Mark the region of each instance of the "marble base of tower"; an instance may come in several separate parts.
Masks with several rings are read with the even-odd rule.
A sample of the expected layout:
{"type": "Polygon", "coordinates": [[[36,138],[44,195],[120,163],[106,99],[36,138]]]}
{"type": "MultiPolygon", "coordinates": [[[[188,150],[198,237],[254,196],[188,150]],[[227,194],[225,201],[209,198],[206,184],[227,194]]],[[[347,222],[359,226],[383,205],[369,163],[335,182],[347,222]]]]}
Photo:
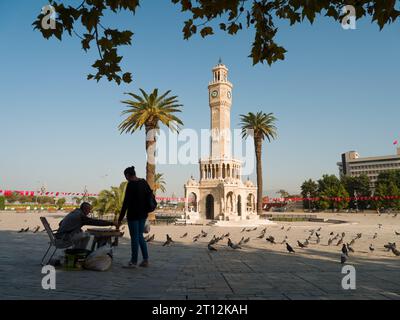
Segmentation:
{"type": "Polygon", "coordinates": [[[256,211],[257,189],[251,181],[242,182],[239,177],[229,177],[227,178],[206,178],[202,179],[198,182],[192,178],[184,185],[186,202],[185,211],[186,218],[192,222],[200,220],[242,221],[256,220],[260,219],[256,211]]]}

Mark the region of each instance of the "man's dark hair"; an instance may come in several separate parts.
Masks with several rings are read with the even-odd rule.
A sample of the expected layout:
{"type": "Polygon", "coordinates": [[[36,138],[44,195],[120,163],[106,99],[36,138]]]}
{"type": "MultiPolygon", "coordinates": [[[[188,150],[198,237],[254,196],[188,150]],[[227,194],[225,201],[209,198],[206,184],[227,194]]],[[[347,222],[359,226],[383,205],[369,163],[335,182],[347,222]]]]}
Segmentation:
{"type": "Polygon", "coordinates": [[[132,166],[127,168],[124,170],[124,175],[127,176],[136,176],[136,173],[135,168],[136,167],[132,166]]]}
{"type": "Polygon", "coordinates": [[[86,206],[91,207],[91,204],[87,202],[83,202],[80,206],[80,209],[83,210],[86,206]]]}

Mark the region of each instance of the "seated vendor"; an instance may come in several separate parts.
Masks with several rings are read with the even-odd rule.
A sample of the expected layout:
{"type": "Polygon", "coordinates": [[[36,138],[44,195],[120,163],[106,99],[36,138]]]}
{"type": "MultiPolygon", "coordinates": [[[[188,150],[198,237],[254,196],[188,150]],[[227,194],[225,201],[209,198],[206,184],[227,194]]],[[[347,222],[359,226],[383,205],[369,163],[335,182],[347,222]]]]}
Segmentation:
{"type": "Polygon", "coordinates": [[[85,202],[81,204],[80,208],[78,208],[66,215],[59,225],[59,229],[55,235],[56,239],[62,240],[67,242],[71,241],[76,249],[86,249],[90,239],[90,235],[81,229],[84,225],[99,226],[115,226],[116,224],[108,221],[89,218],[88,215],[92,209],[92,207],[89,203],[85,202]]]}

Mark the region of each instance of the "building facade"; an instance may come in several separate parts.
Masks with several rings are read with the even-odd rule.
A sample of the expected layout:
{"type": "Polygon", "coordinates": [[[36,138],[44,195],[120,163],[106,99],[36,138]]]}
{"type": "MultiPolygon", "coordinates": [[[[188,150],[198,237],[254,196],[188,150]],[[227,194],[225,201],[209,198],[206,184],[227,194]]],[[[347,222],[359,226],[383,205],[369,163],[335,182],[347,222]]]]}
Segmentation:
{"type": "Polygon", "coordinates": [[[379,174],[386,171],[400,169],[400,148],[397,148],[397,154],[395,155],[372,157],[368,157],[362,158],[356,151],[352,151],[342,154],[342,161],[337,163],[339,170],[340,175],[355,177],[365,174],[370,178],[371,182],[371,188],[374,189],[378,178],[379,174]]]}
{"type": "Polygon", "coordinates": [[[199,182],[191,177],[184,186],[186,204],[185,208],[187,219],[193,220],[204,219],[234,221],[257,219],[256,208],[257,187],[250,181],[242,182],[242,162],[232,157],[231,147],[230,114],[232,103],[232,93],[233,85],[228,80],[228,68],[221,62],[211,70],[213,78],[208,87],[209,97],[211,137],[210,146],[210,153],[207,158],[199,160],[199,182]]]}

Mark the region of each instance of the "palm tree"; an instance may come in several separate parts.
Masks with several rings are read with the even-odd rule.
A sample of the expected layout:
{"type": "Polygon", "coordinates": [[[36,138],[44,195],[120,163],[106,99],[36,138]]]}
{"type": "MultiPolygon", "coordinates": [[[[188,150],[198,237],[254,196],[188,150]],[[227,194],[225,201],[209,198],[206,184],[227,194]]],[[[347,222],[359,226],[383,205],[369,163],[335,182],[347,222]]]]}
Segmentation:
{"type": "Polygon", "coordinates": [[[128,116],[118,127],[121,133],[133,133],[144,126],[146,135],[146,150],[147,154],[146,173],[146,179],[152,189],[154,190],[155,177],[155,160],[156,140],[155,135],[159,128],[159,122],[169,127],[170,130],[175,131],[179,131],[179,126],[184,124],[174,113],[182,111],[179,109],[182,105],[178,103],[177,96],[172,96],[168,97],[170,90],[158,97],[158,89],[155,89],[149,96],[144,90],[140,89],[143,97],[133,93],[126,93],[135,99],[133,100],[126,100],[121,102],[128,106],[128,109],[123,111],[122,115],[127,114],[128,116]]]}
{"type": "Polygon", "coordinates": [[[258,112],[255,114],[251,112],[245,115],[240,115],[241,118],[242,136],[244,138],[251,136],[253,136],[256,155],[256,163],[257,185],[257,213],[260,214],[262,213],[262,196],[263,192],[262,169],[261,157],[262,151],[262,142],[266,137],[269,142],[277,137],[277,130],[275,126],[276,118],[271,112],[267,114],[262,112],[258,112]]]}
{"type": "Polygon", "coordinates": [[[114,213],[116,219],[121,210],[125,194],[125,191],[127,183],[126,181],[121,183],[119,187],[113,187],[109,190],[103,190],[100,192],[96,202],[94,205],[94,210],[98,212],[101,216],[107,213],[114,213]]]}
{"type": "Polygon", "coordinates": [[[154,184],[154,193],[158,192],[157,191],[157,190],[161,190],[161,192],[165,193],[166,189],[165,187],[166,183],[165,181],[162,173],[157,173],[156,175],[155,173],[154,184]]]}

